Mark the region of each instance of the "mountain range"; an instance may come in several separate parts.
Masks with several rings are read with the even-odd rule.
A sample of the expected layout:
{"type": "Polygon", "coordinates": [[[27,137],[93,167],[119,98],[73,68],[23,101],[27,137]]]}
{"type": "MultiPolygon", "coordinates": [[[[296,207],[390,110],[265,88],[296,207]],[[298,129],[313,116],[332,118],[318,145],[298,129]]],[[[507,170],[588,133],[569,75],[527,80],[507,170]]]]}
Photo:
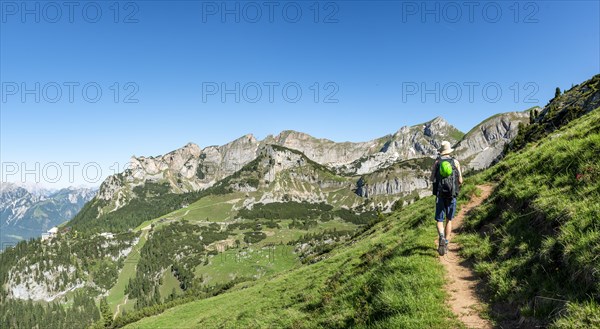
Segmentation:
{"type": "MultiPolygon", "coordinates": [[[[398,199],[412,193],[426,195],[429,188],[427,172],[432,164],[426,160],[435,158],[441,142],[445,140],[456,146],[456,158],[461,161],[466,171],[484,169],[497,160],[506,145],[517,133],[519,123],[526,123],[529,117],[529,111],[498,114],[483,121],[465,135],[441,117],[418,125],[402,127],[395,133],[365,142],[334,142],[330,140],[316,138],[304,133],[293,131],[284,131],[275,136],[269,135],[263,140],[257,140],[251,133],[224,145],[201,148],[197,144],[190,143],[181,148],[161,156],[131,157],[129,169],[122,173],[108,177],[102,184],[92,204],[96,209],[96,218],[122,208],[139,196],[133,191],[137,187],[142,187],[147,183],[159,183],[168,186],[165,192],[179,194],[206,190],[227,177],[237,172],[266,152],[272,155],[283,149],[300,152],[306,160],[325,169],[339,181],[344,181],[346,188],[363,197],[382,195],[392,196],[388,200],[372,204],[387,210],[398,199]],[[406,171],[404,177],[396,175],[399,171],[406,171]],[[282,148],[268,150],[272,145],[282,148]]],[[[271,183],[262,185],[261,190],[277,181],[276,177],[256,176],[257,181],[271,183]]],[[[256,190],[256,186],[239,183],[233,190],[244,191],[256,190]]],[[[284,194],[296,194],[296,190],[292,189],[283,193],[276,193],[269,201],[281,201],[284,194]]],[[[299,195],[294,199],[310,201],[314,195],[309,193],[305,198],[299,195]]],[[[356,206],[364,201],[357,199],[350,207],[356,206]]],[[[277,171],[280,167],[271,168],[277,171]]]]}
{"type": "Polygon", "coordinates": [[[13,245],[19,241],[38,237],[49,229],[73,218],[85,204],[95,196],[97,189],[91,188],[77,188],[73,187],[56,190],[50,190],[34,186],[22,186],[11,183],[2,183],[0,190],[0,240],[2,244],[2,249],[7,246],[13,245]]]}

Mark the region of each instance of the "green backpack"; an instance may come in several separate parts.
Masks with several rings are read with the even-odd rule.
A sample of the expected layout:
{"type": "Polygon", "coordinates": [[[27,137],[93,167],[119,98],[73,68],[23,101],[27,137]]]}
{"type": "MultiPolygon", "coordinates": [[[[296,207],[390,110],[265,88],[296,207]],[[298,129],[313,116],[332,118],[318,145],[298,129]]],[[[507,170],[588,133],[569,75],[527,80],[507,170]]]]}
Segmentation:
{"type": "Polygon", "coordinates": [[[453,198],[457,196],[459,191],[458,180],[458,173],[457,169],[455,165],[454,158],[450,157],[439,157],[438,160],[438,164],[436,168],[435,181],[433,185],[433,194],[437,196],[442,198],[449,199],[453,198]]]}

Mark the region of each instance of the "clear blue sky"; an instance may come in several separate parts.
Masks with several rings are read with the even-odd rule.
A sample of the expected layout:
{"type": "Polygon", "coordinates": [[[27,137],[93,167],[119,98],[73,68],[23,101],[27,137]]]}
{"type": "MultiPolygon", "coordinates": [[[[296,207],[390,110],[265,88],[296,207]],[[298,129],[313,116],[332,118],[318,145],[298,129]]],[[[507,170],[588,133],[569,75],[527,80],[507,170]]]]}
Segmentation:
{"type": "MultiPolygon", "coordinates": [[[[24,168],[36,171],[35,162],[40,163],[39,176],[49,185],[43,174],[44,165],[54,181],[52,161],[60,165],[63,177],[56,185],[93,185],[94,167],[86,180],[81,173],[83,164],[97,161],[104,177],[116,169],[111,163],[125,164],[131,155],[161,155],[191,142],[203,146],[223,144],[249,132],[260,138],[289,128],[336,141],[364,141],[394,132],[402,126],[416,124],[440,115],[464,132],[494,113],[523,110],[535,105],[544,106],[553,95],[555,87],[568,88],[600,72],[600,9],[597,1],[492,2],[475,2],[472,8],[462,2],[384,1],[295,2],[252,2],[152,1],[120,2],[117,10],[112,1],[78,2],[71,8],[61,2],[26,2],[1,1],[0,78],[2,85],[0,154],[6,180],[19,181],[24,168]],[[66,162],[78,162],[72,183],[68,181],[66,162]],[[233,90],[239,82],[239,103],[233,94],[222,94],[222,86],[233,90]],[[123,102],[130,93],[137,103],[123,102]],[[272,103],[269,98],[270,87],[274,91],[272,103]],[[87,100],[82,94],[87,83],[87,100]],[[303,91],[301,96],[295,95],[298,87],[303,91]],[[98,86],[103,95],[95,97],[98,86]],[[423,95],[423,88],[434,91],[423,95]],[[68,99],[72,87],[73,103],[68,99]],[[258,99],[257,85],[263,94],[258,99]],[[281,92],[287,83],[287,95],[281,92]],[[7,177],[6,171],[18,172],[7,177]]],[[[27,181],[34,181],[35,174],[28,174],[27,181]]]]}

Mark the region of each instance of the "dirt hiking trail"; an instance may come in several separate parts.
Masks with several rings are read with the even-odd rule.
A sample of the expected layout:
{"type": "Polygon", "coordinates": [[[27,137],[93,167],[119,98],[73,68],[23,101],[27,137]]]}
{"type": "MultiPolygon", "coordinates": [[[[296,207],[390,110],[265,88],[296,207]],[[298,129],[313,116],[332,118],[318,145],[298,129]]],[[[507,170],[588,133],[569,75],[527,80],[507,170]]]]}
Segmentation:
{"type": "MultiPolygon", "coordinates": [[[[440,256],[440,260],[446,270],[446,283],[445,288],[450,296],[449,303],[452,310],[461,322],[468,328],[473,328],[492,329],[493,327],[490,321],[481,317],[480,314],[483,308],[482,304],[476,292],[476,286],[478,282],[478,278],[459,255],[460,246],[453,241],[462,226],[463,219],[467,213],[481,204],[492,192],[494,186],[484,185],[476,186],[481,192],[479,196],[474,195],[470,201],[464,206],[461,209],[457,216],[452,220],[453,228],[448,250],[445,256],[440,256]]],[[[437,248],[437,238],[436,240],[436,250],[437,248]]]]}

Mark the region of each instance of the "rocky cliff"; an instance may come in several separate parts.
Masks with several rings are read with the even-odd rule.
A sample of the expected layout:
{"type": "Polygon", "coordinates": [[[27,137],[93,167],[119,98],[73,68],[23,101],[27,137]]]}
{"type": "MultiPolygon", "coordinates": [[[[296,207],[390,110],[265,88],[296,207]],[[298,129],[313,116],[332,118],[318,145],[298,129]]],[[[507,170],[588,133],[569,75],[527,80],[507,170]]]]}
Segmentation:
{"type": "Polygon", "coordinates": [[[13,223],[24,216],[25,212],[34,204],[39,201],[42,197],[38,195],[31,194],[26,189],[10,183],[2,183],[2,187],[0,190],[0,225],[9,225],[13,223]]]}
{"type": "Polygon", "coordinates": [[[319,139],[304,133],[293,131],[284,131],[274,137],[269,135],[265,140],[264,143],[279,145],[291,149],[297,150],[303,153],[309,158],[318,163],[325,165],[333,166],[350,163],[364,156],[379,152],[388,138],[384,137],[365,142],[345,142],[337,143],[327,139],[319,139]]]}
{"type": "MultiPolygon", "coordinates": [[[[290,201],[325,202],[337,191],[342,189],[347,191],[349,196],[354,183],[354,178],[338,176],[326,166],[321,165],[307,157],[302,152],[277,145],[266,145],[259,150],[257,158],[249,163],[239,171],[218,183],[217,186],[226,188],[232,191],[241,192],[248,192],[261,191],[260,197],[248,197],[243,205],[250,207],[256,202],[265,203],[290,201]]],[[[356,203],[361,202],[357,198],[356,203]]]]}
{"type": "Polygon", "coordinates": [[[500,114],[489,118],[479,124],[466,134],[460,142],[455,147],[455,151],[454,156],[461,162],[461,166],[466,170],[476,170],[485,169],[495,162],[502,153],[506,144],[513,140],[518,132],[519,123],[526,123],[529,119],[529,111],[522,112],[513,112],[500,114]]]}
{"type": "Polygon", "coordinates": [[[431,184],[429,180],[431,171],[430,169],[435,159],[428,157],[423,158],[413,159],[400,162],[386,168],[378,170],[372,173],[361,176],[356,185],[356,192],[359,196],[367,198],[383,195],[393,195],[406,196],[412,194],[422,196],[428,194],[431,187],[431,184]]]}
{"type": "Polygon", "coordinates": [[[97,198],[109,204],[100,209],[99,215],[118,209],[130,201],[133,196],[131,192],[134,187],[150,182],[167,182],[174,193],[181,193],[202,190],[213,185],[220,180],[232,174],[251,161],[256,158],[260,143],[251,135],[247,135],[221,146],[211,146],[201,149],[198,145],[190,143],[181,148],[161,156],[151,157],[131,157],[129,169],[122,173],[108,177],[101,186],[97,198]]]}

